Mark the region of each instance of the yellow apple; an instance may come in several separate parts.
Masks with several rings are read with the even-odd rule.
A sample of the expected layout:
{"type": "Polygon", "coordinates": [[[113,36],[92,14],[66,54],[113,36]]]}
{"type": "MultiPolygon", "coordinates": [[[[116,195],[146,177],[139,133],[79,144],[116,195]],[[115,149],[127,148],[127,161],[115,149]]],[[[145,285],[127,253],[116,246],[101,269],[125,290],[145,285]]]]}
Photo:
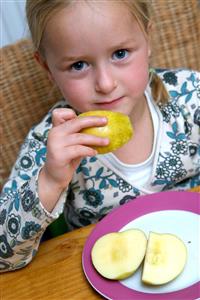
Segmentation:
{"type": "Polygon", "coordinates": [[[91,254],[92,262],[95,268],[103,277],[114,280],[120,280],[130,276],[137,270],[141,263],[144,257],[146,249],[147,240],[145,234],[141,230],[135,229],[130,229],[123,232],[115,232],[104,235],[97,240],[94,245],[92,249],[91,254]]]}
{"type": "Polygon", "coordinates": [[[132,138],[133,130],[132,125],[128,116],[118,112],[108,111],[102,110],[99,110],[95,111],[90,111],[80,114],[79,117],[96,116],[102,116],[107,118],[108,122],[105,126],[99,127],[93,127],[82,129],[81,132],[84,133],[94,135],[96,136],[109,138],[109,145],[105,146],[93,146],[94,150],[95,148],[99,154],[103,154],[106,153],[111,152],[119,148],[130,140],[131,136],[132,138]]]}
{"type": "Polygon", "coordinates": [[[156,285],[160,285],[169,282],[174,279],[183,271],[187,258],[187,250],[185,244],[179,238],[174,235],[170,234],[160,234],[151,232],[148,239],[146,255],[145,256],[143,271],[142,276],[142,282],[147,284],[156,285]]]}

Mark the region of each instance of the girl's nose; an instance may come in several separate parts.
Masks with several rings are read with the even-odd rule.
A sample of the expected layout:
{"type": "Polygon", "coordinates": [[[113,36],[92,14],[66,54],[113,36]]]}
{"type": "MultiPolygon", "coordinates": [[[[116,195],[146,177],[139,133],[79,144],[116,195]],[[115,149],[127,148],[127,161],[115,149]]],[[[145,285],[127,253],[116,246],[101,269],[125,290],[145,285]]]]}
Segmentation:
{"type": "Polygon", "coordinates": [[[96,92],[104,94],[108,94],[112,92],[116,87],[117,86],[117,82],[110,69],[106,68],[107,67],[102,67],[102,68],[97,70],[96,73],[96,77],[95,88],[96,92]]]}

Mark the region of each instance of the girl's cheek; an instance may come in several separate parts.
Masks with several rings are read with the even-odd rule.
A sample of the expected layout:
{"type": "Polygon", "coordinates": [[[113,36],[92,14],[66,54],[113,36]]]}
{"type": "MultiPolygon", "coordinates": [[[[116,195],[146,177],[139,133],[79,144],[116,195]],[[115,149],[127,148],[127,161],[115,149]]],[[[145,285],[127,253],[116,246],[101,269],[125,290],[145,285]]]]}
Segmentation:
{"type": "Polygon", "coordinates": [[[78,109],[83,103],[89,100],[92,96],[92,95],[90,92],[90,88],[86,83],[82,83],[79,81],[77,82],[71,81],[61,85],[60,88],[61,92],[66,100],[73,106],[78,109]]]}

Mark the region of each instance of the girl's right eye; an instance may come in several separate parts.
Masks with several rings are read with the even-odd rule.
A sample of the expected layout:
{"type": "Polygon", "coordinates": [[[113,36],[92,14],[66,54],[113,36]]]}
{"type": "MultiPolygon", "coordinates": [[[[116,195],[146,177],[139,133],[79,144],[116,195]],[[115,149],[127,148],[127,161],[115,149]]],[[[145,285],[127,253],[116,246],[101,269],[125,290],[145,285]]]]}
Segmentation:
{"type": "Polygon", "coordinates": [[[88,65],[86,62],[82,61],[79,61],[74,63],[70,66],[71,69],[77,71],[81,71],[89,66],[88,65]]]}

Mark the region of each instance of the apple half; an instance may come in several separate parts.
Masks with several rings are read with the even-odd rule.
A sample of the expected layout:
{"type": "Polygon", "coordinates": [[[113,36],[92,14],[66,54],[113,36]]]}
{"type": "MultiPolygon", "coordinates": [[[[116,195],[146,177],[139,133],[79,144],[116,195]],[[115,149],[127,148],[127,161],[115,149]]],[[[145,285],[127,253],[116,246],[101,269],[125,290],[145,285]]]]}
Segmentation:
{"type": "Polygon", "coordinates": [[[98,110],[94,111],[90,111],[83,113],[80,114],[79,117],[95,116],[106,117],[108,121],[106,125],[105,126],[97,127],[91,127],[82,129],[81,132],[82,133],[93,135],[106,138],[109,138],[109,144],[105,146],[92,146],[99,154],[103,154],[114,151],[115,150],[119,148],[125,144],[129,141],[133,134],[133,130],[132,125],[128,116],[122,113],[118,112],[109,111],[103,110],[98,110]]]}
{"type": "Polygon", "coordinates": [[[91,254],[92,262],[96,270],[104,277],[108,279],[115,280],[120,280],[128,277],[134,273],[138,268],[143,260],[146,251],[147,239],[143,231],[136,229],[131,229],[121,232],[117,232],[109,233],[99,238],[95,243],[92,249],[91,254]]]}
{"type": "Polygon", "coordinates": [[[169,282],[176,278],[183,270],[186,263],[187,257],[187,250],[185,244],[177,236],[170,234],[162,234],[150,232],[148,240],[142,276],[142,282],[146,284],[155,285],[161,285],[169,282]]]}

